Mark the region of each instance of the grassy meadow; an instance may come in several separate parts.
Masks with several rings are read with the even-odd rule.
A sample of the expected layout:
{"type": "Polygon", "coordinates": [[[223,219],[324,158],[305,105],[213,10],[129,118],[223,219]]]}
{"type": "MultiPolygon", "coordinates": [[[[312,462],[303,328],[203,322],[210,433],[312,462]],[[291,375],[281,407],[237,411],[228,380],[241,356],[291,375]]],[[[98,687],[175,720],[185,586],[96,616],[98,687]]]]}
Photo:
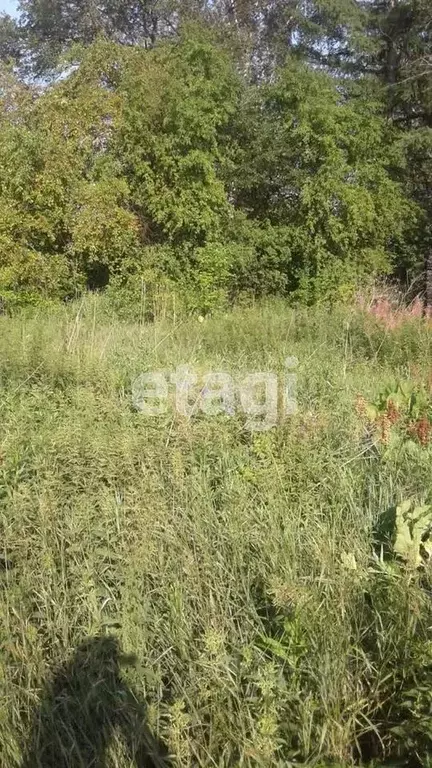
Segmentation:
{"type": "Polygon", "coordinates": [[[430,578],[427,560],[411,568],[380,543],[378,529],[388,510],[409,498],[419,505],[432,501],[431,448],[408,439],[385,440],[359,416],[358,395],[373,403],[394,380],[428,385],[432,345],[432,328],[416,317],[392,330],[357,308],[294,310],[276,302],[205,318],[164,318],[151,323],[111,320],[97,296],[77,306],[0,319],[0,636],[0,765],[4,768],[130,768],[144,765],[206,768],[307,765],[427,765],[432,738],[432,664],[430,578]],[[248,431],[240,408],[234,416],[177,415],[172,407],[163,416],[145,416],[132,406],[131,383],[142,371],[172,371],[183,363],[198,372],[225,370],[237,378],[258,370],[283,374],[286,356],[298,357],[298,411],[269,431],[248,431]]]}

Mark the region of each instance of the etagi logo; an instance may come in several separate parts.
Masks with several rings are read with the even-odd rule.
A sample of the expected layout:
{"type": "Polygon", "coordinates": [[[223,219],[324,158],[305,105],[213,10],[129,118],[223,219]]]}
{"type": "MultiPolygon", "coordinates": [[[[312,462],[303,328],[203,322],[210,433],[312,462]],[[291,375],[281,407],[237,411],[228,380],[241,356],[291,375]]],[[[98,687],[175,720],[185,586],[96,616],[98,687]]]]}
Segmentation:
{"type": "Polygon", "coordinates": [[[297,376],[295,372],[299,362],[294,356],[285,359],[285,373],[279,378],[275,372],[255,372],[247,374],[241,381],[235,382],[232,376],[225,372],[210,372],[200,375],[186,366],[179,366],[174,373],[169,374],[159,371],[144,373],[138,376],[132,383],[132,398],[134,407],[145,416],[160,416],[167,413],[169,403],[180,416],[191,418],[199,412],[212,416],[224,414],[232,418],[239,410],[246,415],[245,428],[250,431],[267,431],[297,411],[297,376]],[[170,392],[170,383],[174,388],[174,398],[170,392]]]}

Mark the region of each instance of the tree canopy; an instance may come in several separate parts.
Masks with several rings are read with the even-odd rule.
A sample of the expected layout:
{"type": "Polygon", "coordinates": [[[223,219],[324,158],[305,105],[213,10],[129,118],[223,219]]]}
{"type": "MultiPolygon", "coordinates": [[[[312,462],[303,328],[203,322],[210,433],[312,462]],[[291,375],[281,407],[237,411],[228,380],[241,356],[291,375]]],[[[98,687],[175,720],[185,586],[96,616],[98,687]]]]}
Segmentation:
{"type": "Polygon", "coordinates": [[[84,289],[154,279],[171,280],[188,292],[192,303],[205,308],[242,294],[279,293],[307,301],[350,294],[362,280],[392,273],[411,279],[421,274],[425,257],[432,249],[432,12],[429,0],[322,0],[181,2],[177,0],[141,0],[137,2],[41,0],[22,0],[17,21],[3,15],[0,26],[1,85],[0,95],[0,294],[12,301],[34,301],[40,296],[66,298],[84,289]]]}

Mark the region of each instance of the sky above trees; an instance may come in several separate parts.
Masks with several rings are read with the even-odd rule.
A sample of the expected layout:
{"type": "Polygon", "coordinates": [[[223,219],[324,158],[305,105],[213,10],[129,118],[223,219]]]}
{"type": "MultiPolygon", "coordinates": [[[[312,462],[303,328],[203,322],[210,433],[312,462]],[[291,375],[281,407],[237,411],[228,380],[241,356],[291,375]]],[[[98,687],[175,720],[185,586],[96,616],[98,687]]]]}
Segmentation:
{"type": "Polygon", "coordinates": [[[16,0],[0,0],[0,13],[7,13],[11,15],[15,14],[17,10],[17,2],[14,1],[16,0]]]}

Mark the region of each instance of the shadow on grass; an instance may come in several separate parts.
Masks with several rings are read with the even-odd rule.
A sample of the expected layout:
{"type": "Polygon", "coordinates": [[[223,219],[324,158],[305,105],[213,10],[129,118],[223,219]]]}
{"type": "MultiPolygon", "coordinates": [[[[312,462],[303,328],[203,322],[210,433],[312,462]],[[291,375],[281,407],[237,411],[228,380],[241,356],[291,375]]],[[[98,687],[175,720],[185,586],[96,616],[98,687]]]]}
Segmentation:
{"type": "Polygon", "coordinates": [[[46,686],[40,706],[35,716],[21,768],[108,768],[108,749],[115,734],[121,734],[125,749],[125,763],[141,768],[168,768],[167,752],[151,735],[146,724],[146,707],[121,678],[120,666],[134,662],[133,658],[122,655],[117,639],[109,636],[89,638],[76,650],[72,659],[60,669],[46,686]]]}

